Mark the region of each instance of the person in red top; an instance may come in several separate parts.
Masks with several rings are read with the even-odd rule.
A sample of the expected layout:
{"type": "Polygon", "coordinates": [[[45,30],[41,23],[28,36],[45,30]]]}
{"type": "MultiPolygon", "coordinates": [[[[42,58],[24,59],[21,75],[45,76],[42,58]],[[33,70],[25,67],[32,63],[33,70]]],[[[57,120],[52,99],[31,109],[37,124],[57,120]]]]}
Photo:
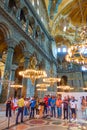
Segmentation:
{"type": "Polygon", "coordinates": [[[44,109],[44,113],[47,114],[48,101],[48,97],[49,96],[45,95],[44,100],[45,105],[44,109]]]}
{"type": "Polygon", "coordinates": [[[60,118],[61,118],[62,114],[62,102],[61,95],[58,95],[58,97],[56,101],[57,113],[57,117],[60,118]]]}

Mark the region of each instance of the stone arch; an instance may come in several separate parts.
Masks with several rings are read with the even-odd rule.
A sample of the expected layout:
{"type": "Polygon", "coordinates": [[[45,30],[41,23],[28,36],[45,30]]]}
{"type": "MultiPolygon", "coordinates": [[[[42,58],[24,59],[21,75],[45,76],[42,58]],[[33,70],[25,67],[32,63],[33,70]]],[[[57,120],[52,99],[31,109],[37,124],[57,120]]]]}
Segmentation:
{"type": "Polygon", "coordinates": [[[8,26],[4,23],[0,22],[0,53],[2,60],[2,62],[6,63],[5,62],[7,54],[7,49],[8,47],[6,39],[9,39],[11,37],[11,33],[8,26]]]}
{"type": "Polygon", "coordinates": [[[28,10],[26,6],[25,6],[21,9],[20,14],[20,21],[26,22],[26,17],[28,14],[28,10]]]}
{"type": "Polygon", "coordinates": [[[9,10],[12,14],[12,15],[16,16],[17,10],[20,8],[21,4],[20,0],[6,0],[9,2],[5,3],[8,5],[6,5],[8,9],[8,12],[9,10]]]}
{"type": "Polygon", "coordinates": [[[0,22],[0,64],[4,63],[3,64],[3,67],[1,67],[2,74],[2,78],[4,74],[5,64],[7,56],[8,45],[6,39],[9,39],[11,37],[11,33],[9,29],[8,30],[8,26],[4,23],[0,22]],[[2,70],[2,68],[3,68],[3,69],[2,70]]]}
{"type": "Polygon", "coordinates": [[[29,20],[28,31],[30,36],[33,36],[34,31],[35,27],[35,18],[34,20],[33,16],[29,16],[29,20]]]}
{"type": "Polygon", "coordinates": [[[19,45],[24,53],[25,50],[27,50],[26,43],[24,40],[21,40],[19,43],[19,45]]]}
{"type": "Polygon", "coordinates": [[[45,41],[45,35],[42,31],[41,36],[42,41],[45,41]]]}
{"type": "Polygon", "coordinates": [[[21,62],[21,65],[24,61],[24,52],[26,49],[26,42],[22,40],[18,42],[20,43],[16,45],[14,51],[13,62],[16,64],[20,64],[21,62]]]}
{"type": "Polygon", "coordinates": [[[15,8],[19,8],[20,6],[20,0],[9,0],[8,2],[8,6],[10,9],[15,8]]]}
{"type": "Polygon", "coordinates": [[[4,36],[5,39],[9,39],[11,36],[11,32],[9,28],[6,24],[1,22],[0,25],[0,30],[3,32],[4,36]]]}
{"type": "Polygon", "coordinates": [[[16,6],[15,0],[9,0],[8,5],[8,6],[11,10],[13,7],[17,7],[16,6]]]}
{"type": "Polygon", "coordinates": [[[42,59],[39,64],[38,67],[40,69],[45,69],[45,62],[43,58],[42,59]]]}
{"type": "Polygon", "coordinates": [[[14,64],[18,64],[18,67],[15,72],[15,80],[16,80],[18,84],[22,84],[22,81],[23,77],[19,75],[19,71],[23,70],[24,68],[25,57],[24,56],[24,52],[28,50],[27,49],[26,41],[22,40],[19,40],[19,41],[14,50],[13,63],[14,64]]]}
{"type": "Polygon", "coordinates": [[[29,19],[29,25],[33,30],[33,28],[35,24],[35,20],[33,16],[30,16],[29,19]]]}
{"type": "Polygon", "coordinates": [[[37,25],[36,28],[36,33],[35,37],[38,38],[39,36],[40,34],[41,36],[41,31],[39,25],[37,25]]]}
{"type": "Polygon", "coordinates": [[[60,85],[67,85],[68,77],[65,75],[64,74],[61,78],[60,85]]]}

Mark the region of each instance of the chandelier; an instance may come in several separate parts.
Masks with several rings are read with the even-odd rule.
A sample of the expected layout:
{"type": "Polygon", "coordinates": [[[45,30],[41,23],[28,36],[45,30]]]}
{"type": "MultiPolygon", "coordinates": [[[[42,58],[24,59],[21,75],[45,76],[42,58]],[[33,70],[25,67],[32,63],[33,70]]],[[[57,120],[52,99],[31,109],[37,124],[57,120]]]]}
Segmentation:
{"type": "Polygon", "coordinates": [[[52,68],[50,71],[50,77],[44,78],[43,77],[43,82],[50,84],[52,86],[54,83],[59,82],[60,82],[61,79],[56,77],[53,77],[54,73],[52,68]]]}
{"type": "Polygon", "coordinates": [[[43,70],[38,70],[36,69],[37,61],[36,57],[34,56],[32,57],[31,58],[29,68],[25,70],[19,72],[19,75],[23,76],[23,78],[30,78],[30,79],[32,83],[33,85],[35,81],[35,80],[41,78],[47,77],[47,75],[45,71],[43,70]]]}
{"type": "Polygon", "coordinates": [[[44,78],[43,81],[44,82],[51,84],[50,83],[60,82],[61,79],[60,78],[52,77],[47,77],[49,78],[44,78]]]}
{"type": "Polygon", "coordinates": [[[71,62],[78,64],[85,65],[87,64],[87,42],[86,44],[82,44],[71,46],[68,51],[68,53],[65,58],[66,58],[66,61],[71,62]]]}
{"type": "Polygon", "coordinates": [[[47,91],[47,88],[38,88],[37,91],[47,91]]]}
{"type": "Polygon", "coordinates": [[[49,87],[50,85],[51,84],[41,83],[39,84],[37,84],[36,87],[40,87],[44,88],[45,87],[49,87]]]}
{"type": "Polygon", "coordinates": [[[47,77],[47,75],[45,71],[41,70],[29,69],[27,69],[23,71],[18,72],[20,73],[18,74],[24,77],[22,78],[31,78],[29,79],[33,82],[31,83],[34,83],[36,79],[47,77]]]}
{"type": "MultiPolygon", "coordinates": [[[[80,35],[79,33],[80,39],[80,43],[70,47],[68,51],[68,54],[66,56],[66,61],[71,62],[73,62],[77,64],[83,65],[87,65],[87,25],[80,27],[79,32],[80,30],[80,35]]],[[[86,24],[87,22],[87,17],[86,19],[86,24]]],[[[83,26],[83,23],[82,24],[83,26]]]]}
{"type": "Polygon", "coordinates": [[[69,86],[58,86],[56,87],[64,90],[72,90],[75,89],[69,86]]]}
{"type": "Polygon", "coordinates": [[[82,30],[80,34],[81,40],[85,41],[86,39],[87,41],[87,26],[84,26],[80,29],[82,30]]]}
{"type": "Polygon", "coordinates": [[[84,87],[83,90],[87,90],[87,88],[84,87]]]}
{"type": "Polygon", "coordinates": [[[23,86],[18,84],[14,84],[10,86],[13,88],[22,88],[23,86]]]}

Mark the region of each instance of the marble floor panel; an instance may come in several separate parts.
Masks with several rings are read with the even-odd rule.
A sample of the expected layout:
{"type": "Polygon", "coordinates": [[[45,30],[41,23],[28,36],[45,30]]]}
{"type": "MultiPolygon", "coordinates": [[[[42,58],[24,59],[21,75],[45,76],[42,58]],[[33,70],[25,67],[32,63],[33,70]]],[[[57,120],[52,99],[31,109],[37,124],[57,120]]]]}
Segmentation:
{"type": "Polygon", "coordinates": [[[0,116],[0,130],[8,130],[6,129],[13,130],[87,130],[87,121],[82,119],[78,119],[77,121],[73,122],[69,122],[69,121],[56,118],[52,118],[38,119],[29,119],[29,117],[24,117],[24,122],[22,123],[20,123],[20,118],[19,120],[19,124],[17,125],[15,125],[16,116],[11,117],[10,119],[9,126],[8,125],[8,118],[5,117],[5,113],[1,113],[0,116]]]}

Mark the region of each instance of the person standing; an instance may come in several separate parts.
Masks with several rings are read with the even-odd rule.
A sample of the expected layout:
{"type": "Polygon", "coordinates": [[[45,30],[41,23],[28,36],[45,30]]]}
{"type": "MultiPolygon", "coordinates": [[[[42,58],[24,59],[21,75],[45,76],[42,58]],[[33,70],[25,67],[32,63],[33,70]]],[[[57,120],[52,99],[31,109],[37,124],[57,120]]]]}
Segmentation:
{"type": "Polygon", "coordinates": [[[47,115],[48,110],[47,112],[48,104],[48,97],[49,96],[45,95],[44,100],[43,98],[45,105],[44,110],[44,114],[47,115]]]}
{"type": "Polygon", "coordinates": [[[76,120],[76,114],[77,106],[77,102],[75,98],[75,97],[72,96],[71,100],[70,101],[70,105],[72,117],[71,121],[76,120]]]}
{"type": "Polygon", "coordinates": [[[24,101],[24,116],[27,116],[29,113],[28,109],[29,107],[29,102],[28,98],[25,98],[24,101]]]}
{"type": "Polygon", "coordinates": [[[18,120],[20,113],[21,115],[21,124],[23,121],[23,113],[24,105],[24,101],[23,97],[20,96],[17,103],[18,107],[18,111],[16,119],[16,124],[18,124],[18,120]]]}
{"type": "Polygon", "coordinates": [[[51,116],[51,99],[52,99],[50,95],[48,95],[48,115],[51,116]]]}
{"type": "Polygon", "coordinates": [[[12,107],[13,113],[15,116],[15,112],[18,107],[17,102],[18,102],[18,98],[16,97],[15,96],[12,100],[12,105],[13,103],[12,107]]]}
{"type": "Polygon", "coordinates": [[[53,95],[50,103],[51,105],[51,111],[52,117],[56,117],[56,113],[55,108],[56,104],[56,100],[54,96],[53,95]]]}
{"type": "Polygon", "coordinates": [[[62,102],[61,95],[58,95],[58,97],[56,101],[57,113],[57,117],[60,118],[61,118],[62,114],[62,102]]]}
{"type": "Polygon", "coordinates": [[[36,101],[33,96],[30,102],[30,118],[34,118],[35,114],[35,113],[34,110],[35,112],[36,101]]]}
{"type": "Polygon", "coordinates": [[[64,112],[63,116],[64,114],[64,119],[68,119],[68,106],[69,102],[66,96],[65,95],[63,102],[63,114],[64,112]]]}
{"type": "Polygon", "coordinates": [[[44,108],[45,104],[42,98],[41,100],[40,98],[39,103],[39,115],[41,119],[44,115],[43,116],[44,112],[44,108]]]}
{"type": "Polygon", "coordinates": [[[11,112],[12,105],[12,101],[10,96],[5,103],[6,105],[6,117],[11,117],[12,115],[12,110],[11,112]]]}

